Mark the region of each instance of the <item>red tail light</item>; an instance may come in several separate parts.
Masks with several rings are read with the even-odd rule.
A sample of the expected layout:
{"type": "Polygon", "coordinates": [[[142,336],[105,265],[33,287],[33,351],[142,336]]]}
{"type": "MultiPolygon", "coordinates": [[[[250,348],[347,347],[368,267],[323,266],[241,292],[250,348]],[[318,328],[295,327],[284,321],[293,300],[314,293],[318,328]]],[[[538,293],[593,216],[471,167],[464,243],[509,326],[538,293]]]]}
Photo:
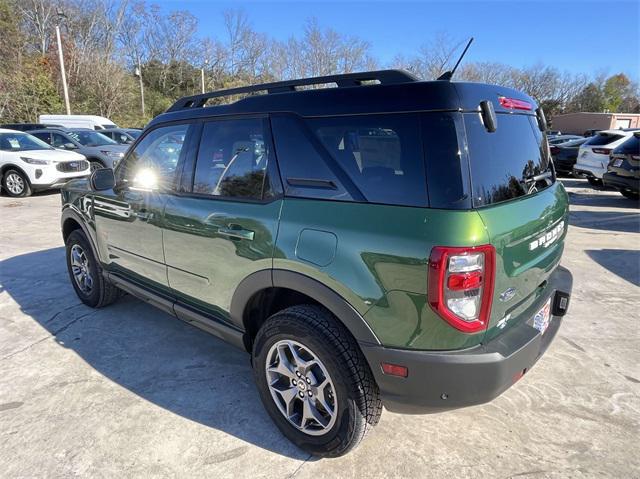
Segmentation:
{"type": "Polygon", "coordinates": [[[597,154],[602,154],[609,155],[612,150],[611,149],[603,148],[593,148],[592,151],[597,154]]]}
{"type": "Polygon", "coordinates": [[[512,98],[503,97],[499,97],[499,101],[501,105],[505,108],[511,109],[526,110],[533,110],[533,105],[529,102],[512,98]]]}
{"type": "Polygon", "coordinates": [[[440,316],[458,330],[469,333],[479,332],[487,327],[490,316],[494,287],[495,255],[495,248],[491,245],[485,245],[471,248],[457,247],[433,247],[429,259],[428,300],[433,310],[440,316]]]}

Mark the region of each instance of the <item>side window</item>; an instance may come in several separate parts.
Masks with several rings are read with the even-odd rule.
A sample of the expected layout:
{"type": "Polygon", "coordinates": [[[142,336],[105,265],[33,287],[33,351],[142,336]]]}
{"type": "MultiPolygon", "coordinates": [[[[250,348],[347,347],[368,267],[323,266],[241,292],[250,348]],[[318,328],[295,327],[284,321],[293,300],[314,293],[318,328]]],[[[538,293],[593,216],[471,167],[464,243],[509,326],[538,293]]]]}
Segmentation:
{"type": "Polygon", "coordinates": [[[193,188],[193,193],[232,198],[260,199],[269,197],[273,195],[268,178],[268,137],[263,119],[242,119],[238,120],[221,120],[204,123],[195,169],[193,188]]]}
{"type": "Polygon", "coordinates": [[[349,201],[353,200],[352,196],[348,193],[333,171],[329,167],[319,150],[313,143],[313,137],[310,132],[305,131],[306,127],[297,118],[287,115],[272,115],[271,120],[278,163],[280,167],[285,190],[285,195],[293,197],[349,201]]]}
{"type": "Polygon", "coordinates": [[[188,137],[189,124],[178,124],[157,128],[149,132],[136,147],[126,158],[117,172],[118,181],[125,183],[132,188],[150,190],[174,188],[177,168],[182,153],[186,150],[185,143],[188,137]]]}
{"type": "Polygon", "coordinates": [[[47,132],[38,132],[36,133],[32,133],[32,135],[45,142],[48,144],[52,145],[51,136],[51,134],[47,132]]]}
{"type": "Polygon", "coordinates": [[[427,206],[427,186],[422,148],[419,117],[415,114],[390,114],[384,115],[351,116],[310,119],[306,121],[316,136],[369,202],[405,206],[427,206]]]}
{"type": "Polygon", "coordinates": [[[55,147],[62,147],[67,143],[69,143],[69,140],[62,135],[57,133],[53,133],[51,134],[52,138],[51,145],[55,147]]]}

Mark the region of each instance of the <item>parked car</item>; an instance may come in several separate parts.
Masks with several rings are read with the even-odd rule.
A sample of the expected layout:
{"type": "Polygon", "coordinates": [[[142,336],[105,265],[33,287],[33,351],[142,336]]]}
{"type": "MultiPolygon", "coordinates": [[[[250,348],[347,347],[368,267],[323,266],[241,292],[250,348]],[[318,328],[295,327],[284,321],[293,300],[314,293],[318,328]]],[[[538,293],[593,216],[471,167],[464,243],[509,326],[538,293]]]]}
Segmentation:
{"type": "Polygon", "coordinates": [[[617,189],[624,196],[630,199],[636,200],[640,199],[639,193],[640,189],[640,132],[635,132],[632,136],[612,151],[606,173],[603,176],[604,185],[617,189]]]}
{"type": "Polygon", "coordinates": [[[88,129],[59,129],[47,128],[49,129],[31,131],[30,133],[56,148],[76,151],[84,155],[90,163],[91,167],[91,171],[101,168],[114,168],[123,157],[128,148],[128,145],[122,145],[96,131],[88,129]]]}
{"type": "Polygon", "coordinates": [[[550,150],[556,171],[558,175],[568,176],[572,175],[574,166],[575,166],[580,146],[586,142],[589,138],[580,138],[561,143],[560,145],[554,145],[550,146],[550,150]]]}
{"type": "Polygon", "coordinates": [[[574,167],[574,174],[577,176],[586,177],[590,184],[595,185],[602,185],[602,178],[607,169],[610,152],[633,135],[634,129],[614,129],[601,131],[580,146],[577,161],[574,167]]]}
{"type": "Polygon", "coordinates": [[[81,301],[94,308],[108,305],[124,290],[249,352],[260,397],[267,411],[282,433],[305,451],[322,456],[345,455],[379,421],[383,403],[391,411],[410,413],[436,412],[488,402],[506,390],[537,362],[556,335],[568,306],[572,287],[571,273],[559,265],[568,224],[568,197],[561,183],[556,180],[546,146],[544,116],[533,99],[518,90],[476,83],[424,82],[405,72],[390,70],[278,82],[182,98],[165,113],[155,118],[115,170],[95,170],[89,180],[77,181],[64,189],[61,222],[71,283],[81,301]],[[202,107],[208,99],[249,93],[248,97],[226,105],[202,107]],[[335,82],[335,88],[297,90],[303,86],[335,82]]]}
{"type": "Polygon", "coordinates": [[[588,137],[594,136],[595,135],[601,131],[603,131],[600,129],[587,129],[583,134],[583,136],[588,137]]]}
{"type": "Polygon", "coordinates": [[[61,125],[48,125],[36,123],[14,123],[12,124],[8,124],[0,125],[0,128],[8,129],[18,131],[27,131],[41,129],[51,127],[61,127],[61,125]]]}
{"type": "Polygon", "coordinates": [[[2,188],[9,196],[18,197],[28,196],[34,191],[38,191],[60,187],[70,180],[88,176],[90,172],[89,165],[84,156],[74,152],[62,151],[57,150],[28,133],[6,129],[0,129],[0,176],[2,188]]]}
{"type": "Polygon", "coordinates": [[[140,135],[142,130],[138,129],[122,128],[113,128],[111,129],[101,130],[100,133],[110,138],[115,141],[119,144],[123,144],[128,145],[133,143],[140,135]]]}
{"type": "Polygon", "coordinates": [[[117,125],[107,118],[95,115],[39,115],[39,123],[50,125],[50,124],[61,125],[66,128],[87,128],[95,130],[100,130],[112,128],[117,128],[117,125]]]}
{"type": "Polygon", "coordinates": [[[583,139],[583,137],[575,135],[560,135],[548,139],[549,146],[550,145],[560,145],[570,141],[581,139],[583,139]]]}
{"type": "Polygon", "coordinates": [[[547,137],[554,137],[562,135],[562,132],[558,130],[548,130],[546,131],[547,137]]]}

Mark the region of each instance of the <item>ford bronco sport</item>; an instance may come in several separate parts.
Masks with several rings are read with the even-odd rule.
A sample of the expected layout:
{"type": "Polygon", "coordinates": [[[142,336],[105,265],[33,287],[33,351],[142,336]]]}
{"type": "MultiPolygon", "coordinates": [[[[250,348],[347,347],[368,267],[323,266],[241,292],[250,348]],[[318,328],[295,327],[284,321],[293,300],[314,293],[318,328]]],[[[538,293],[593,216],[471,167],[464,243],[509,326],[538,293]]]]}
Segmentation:
{"type": "Polygon", "coordinates": [[[89,179],[72,182],[63,190],[62,228],[71,282],[82,302],[100,308],[116,300],[121,291],[128,292],[249,352],[259,393],[268,413],[284,435],[304,450],[320,456],[338,456],[351,450],[380,419],[382,407],[404,413],[436,412],[484,403],[500,395],[532,367],[552,341],[568,308],[573,277],[560,263],[567,229],[568,201],[564,187],[556,180],[544,132],[545,117],[534,101],[523,93],[499,86],[445,81],[422,82],[406,72],[390,70],[270,83],[183,98],[149,124],[115,170],[97,169],[89,179]],[[235,101],[222,105],[223,96],[235,101]]]}

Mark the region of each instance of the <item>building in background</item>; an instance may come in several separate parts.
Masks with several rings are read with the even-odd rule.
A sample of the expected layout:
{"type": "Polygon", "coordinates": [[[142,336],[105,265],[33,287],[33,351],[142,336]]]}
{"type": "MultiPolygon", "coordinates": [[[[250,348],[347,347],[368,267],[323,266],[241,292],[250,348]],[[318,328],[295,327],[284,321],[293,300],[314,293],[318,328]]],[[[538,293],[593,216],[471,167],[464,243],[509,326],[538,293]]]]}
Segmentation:
{"type": "Polygon", "coordinates": [[[624,128],[640,128],[640,114],[632,113],[595,113],[581,112],[558,115],[552,118],[552,126],[553,130],[558,130],[565,134],[576,134],[581,135],[590,130],[600,130],[624,128]]]}

